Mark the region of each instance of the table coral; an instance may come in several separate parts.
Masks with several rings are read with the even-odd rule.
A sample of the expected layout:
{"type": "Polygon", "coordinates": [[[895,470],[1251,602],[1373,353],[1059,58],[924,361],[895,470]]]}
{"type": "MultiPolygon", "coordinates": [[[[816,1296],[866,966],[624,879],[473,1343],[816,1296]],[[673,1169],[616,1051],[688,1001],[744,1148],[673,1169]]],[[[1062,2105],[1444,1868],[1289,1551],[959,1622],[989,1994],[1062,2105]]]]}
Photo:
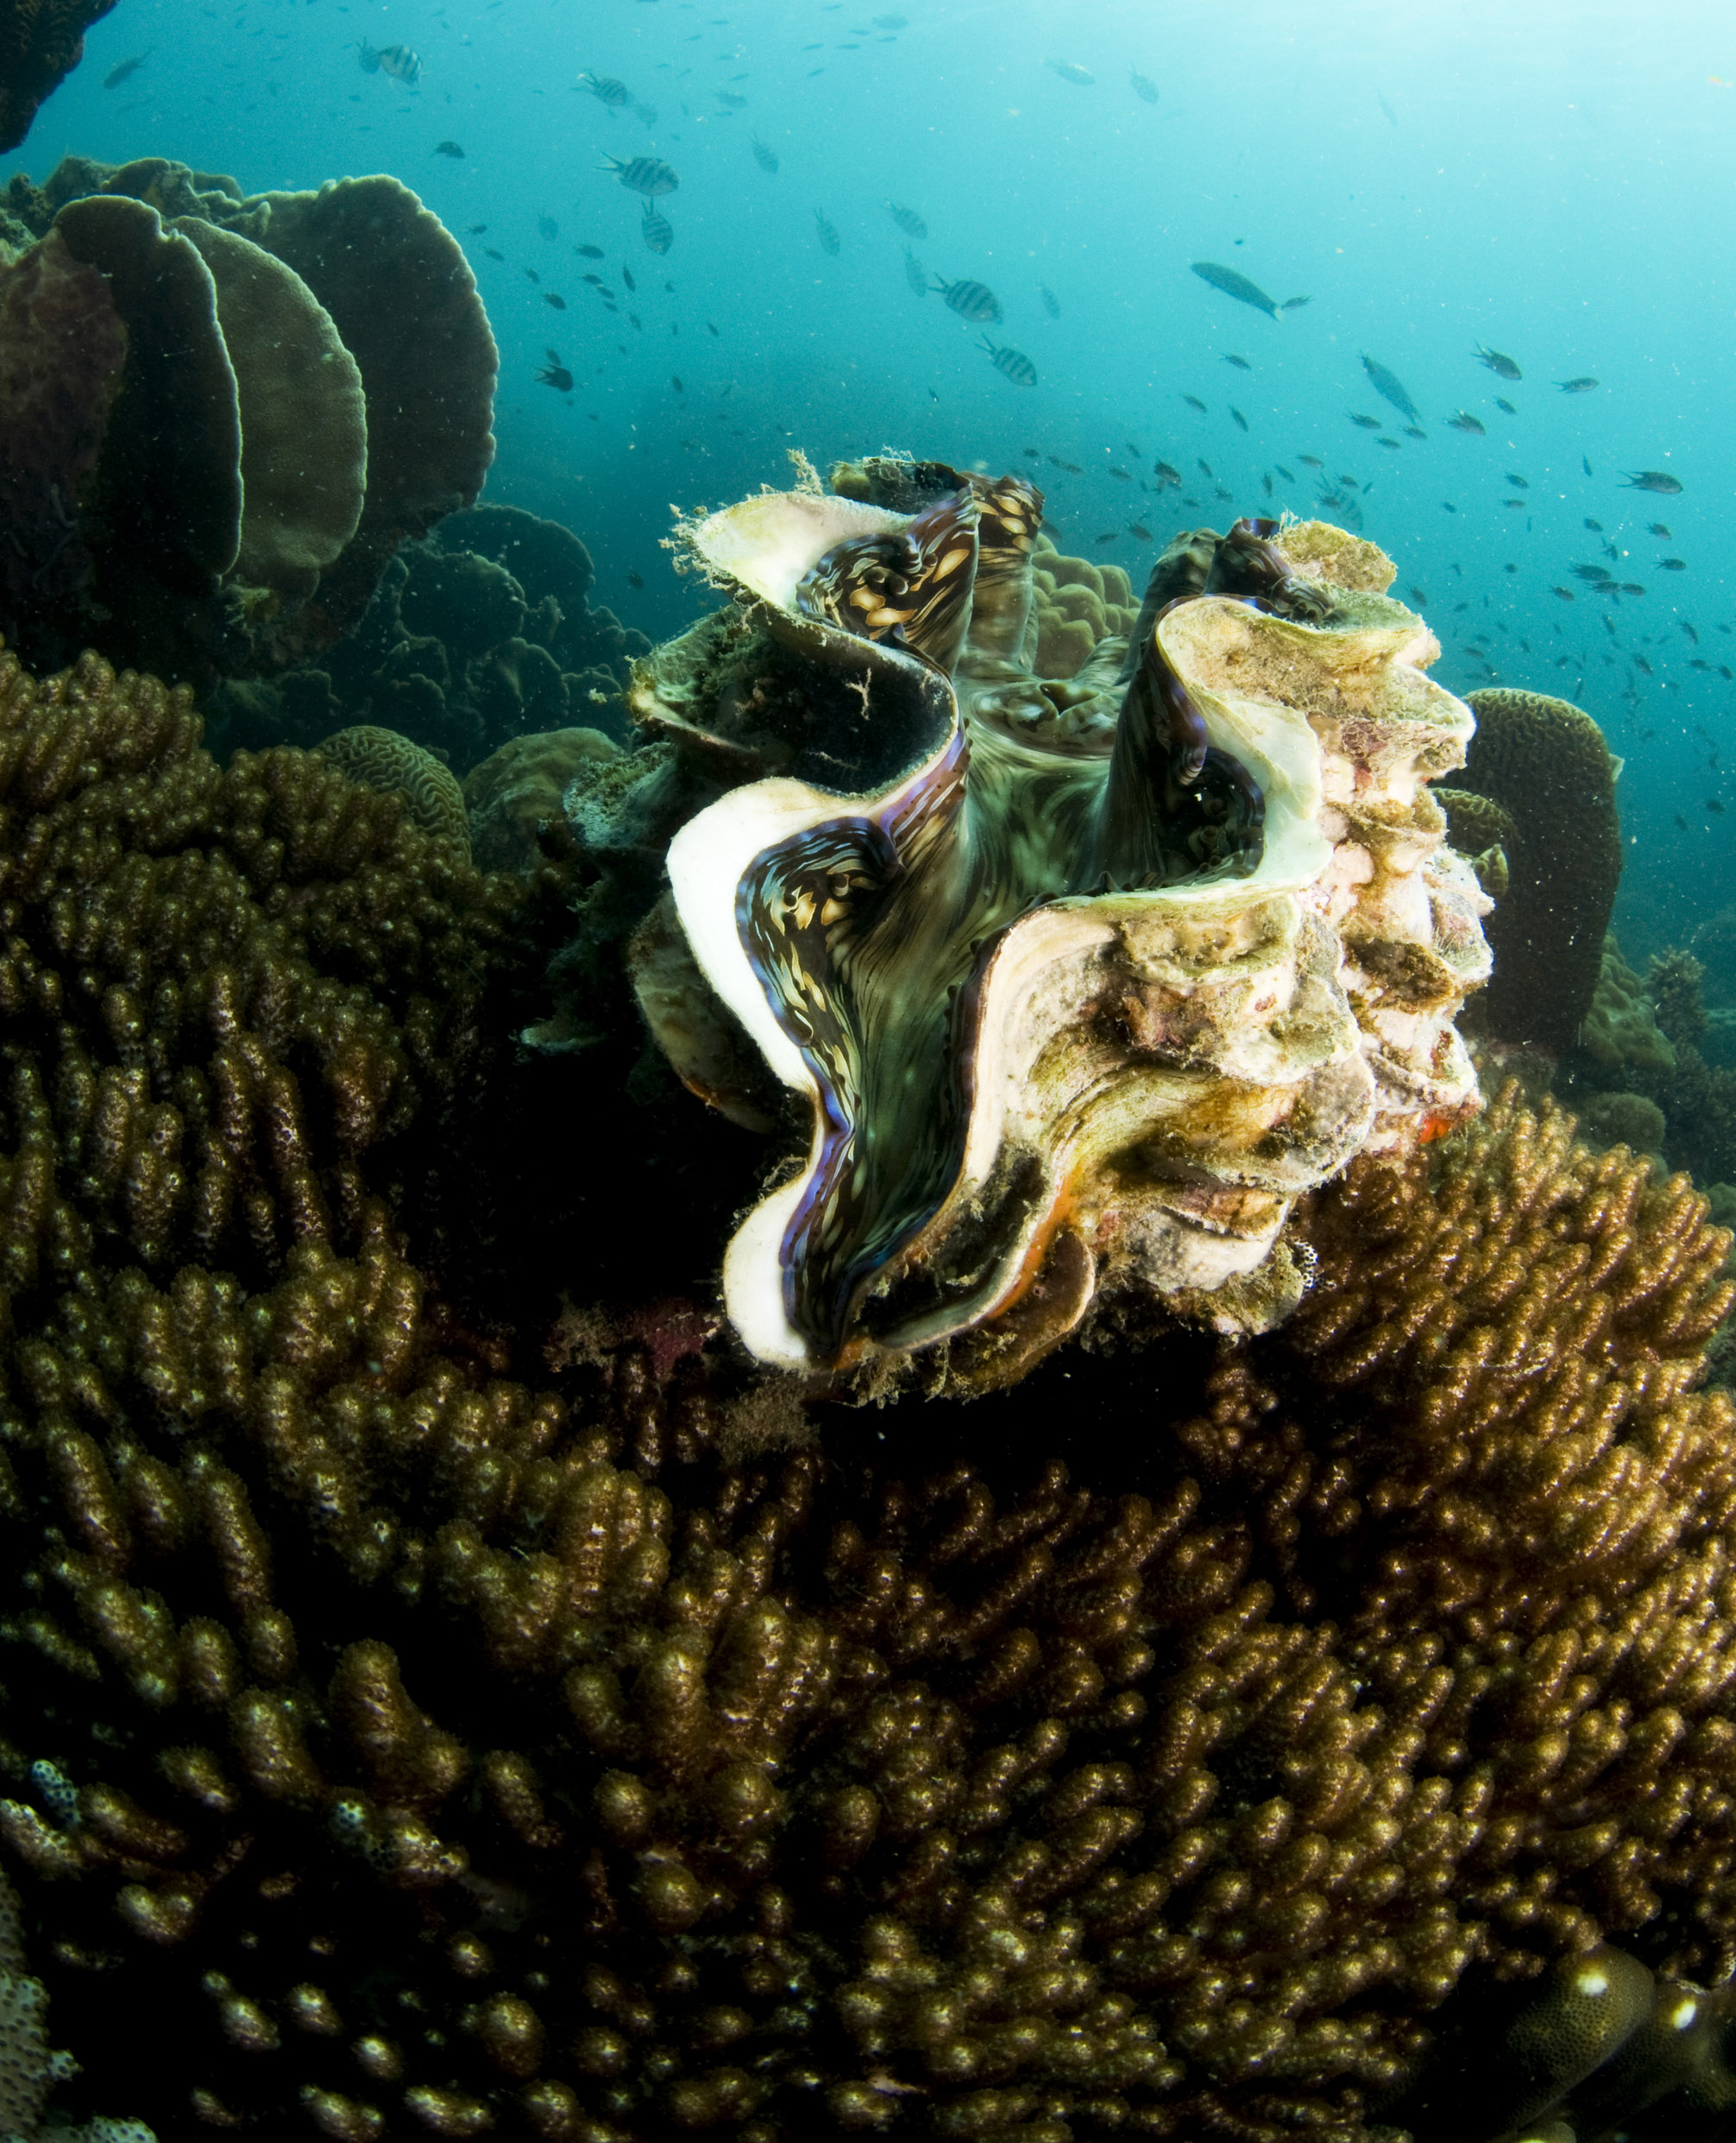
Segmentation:
{"type": "Polygon", "coordinates": [[[66,659],[84,646],[187,680],[278,669],[326,646],[362,614],[393,549],[475,497],[491,454],[495,349],[462,251],[408,189],[385,177],[330,186],[317,194],[242,197],[236,182],[154,157],[116,168],[72,157],[39,189],[15,180],[8,206],[39,243],[0,269],[0,415],[3,413],[6,553],[41,563],[0,579],[0,627],[39,663],[66,659]],[[66,262],[99,271],[113,323],[66,262]],[[82,304],[78,365],[60,361],[70,318],[82,304]]]}

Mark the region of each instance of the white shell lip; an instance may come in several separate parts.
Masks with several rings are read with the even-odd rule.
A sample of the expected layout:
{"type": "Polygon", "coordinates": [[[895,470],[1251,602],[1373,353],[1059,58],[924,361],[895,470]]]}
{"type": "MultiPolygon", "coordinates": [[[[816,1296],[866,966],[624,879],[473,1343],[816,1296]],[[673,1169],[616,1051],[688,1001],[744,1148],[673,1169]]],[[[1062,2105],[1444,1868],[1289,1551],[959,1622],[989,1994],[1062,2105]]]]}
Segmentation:
{"type": "MultiPolygon", "coordinates": [[[[927,783],[958,744],[956,726],[934,753],[888,789],[868,797],[840,798],[788,778],[775,776],[731,791],[690,820],[670,844],[668,869],[678,916],[704,976],[761,1050],[776,1077],[793,1090],[818,1101],[820,1087],[797,1045],[782,1025],[742,942],[737,917],[735,891],[758,855],[790,838],[833,819],[859,812],[884,816],[908,793],[927,783]]],[[[809,1152],[802,1171],[755,1207],[732,1239],[724,1259],[723,1284],[727,1314],[750,1352],[770,1365],[801,1371],[815,1366],[810,1347],[786,1315],[783,1280],[784,1235],[821,1161],[824,1122],[817,1107],[809,1152]]]]}
{"type": "Polygon", "coordinates": [[[705,569],[785,611],[796,611],[796,591],[802,578],[827,552],[842,541],[901,530],[910,525],[911,517],[827,493],[769,491],[705,516],[686,530],[686,539],[705,569]]]}

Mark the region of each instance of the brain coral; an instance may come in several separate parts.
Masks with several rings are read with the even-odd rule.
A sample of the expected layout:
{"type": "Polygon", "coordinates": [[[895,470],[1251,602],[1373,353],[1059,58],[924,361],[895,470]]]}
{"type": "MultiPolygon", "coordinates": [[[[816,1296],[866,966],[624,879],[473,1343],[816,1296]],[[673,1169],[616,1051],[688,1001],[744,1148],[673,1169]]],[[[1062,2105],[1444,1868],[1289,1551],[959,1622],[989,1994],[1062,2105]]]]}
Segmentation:
{"type": "MultiPolygon", "coordinates": [[[[481,2134],[648,2143],[694,2129],[755,2143],[841,2131],[1047,2143],[1140,2134],[1200,2143],[1373,2142],[1385,2101],[1421,2076],[1442,2005],[1472,1967],[1519,2014],[1553,1960],[1610,1937],[1652,1969],[1711,1978],[1736,1956],[1733,1410],[1694,1385],[1731,1291],[1699,1198],[1503,1098],[1480,1125],[1399,1161],[1364,1158],[1300,1214],[1315,1286],[1286,1330],[1240,1346],[1169,1335],[1160,1379],[1140,1353],[1076,1355],[998,1398],[822,1417],[825,1441],[765,1447],[800,1412],[729,1369],[708,1314],[679,1302],[569,1317],[549,1353],[466,1316],[424,1260],[468,1224],[418,1194],[409,1147],[469,1056],[491,1108],[513,1108],[511,1059],[469,1042],[527,896],[466,875],[379,798],[286,751],[218,770],[196,749],[186,700],[92,664],[43,687],[0,669],[7,1090],[0,1119],[1,1832],[82,2090],[140,2108],[169,2136],[230,2127],[343,2139],[481,2134]]],[[[1458,2132],[1494,2143],[1507,2108],[1470,2080],[1458,2132]]]]}
{"type": "MultiPolygon", "coordinates": [[[[1597,989],[1603,943],[1623,863],[1615,792],[1618,766],[1593,717],[1569,703],[1528,691],[1492,687],[1468,695],[1478,724],[1458,785],[1500,808],[1513,830],[1503,839],[1509,887],[1486,928],[1495,960],[1483,1012],[1492,1033],[1507,1042],[1535,1041],[1559,1054],[1572,1047],[1597,989]]],[[[1487,820],[1463,836],[1484,847],[1487,820]]]]}

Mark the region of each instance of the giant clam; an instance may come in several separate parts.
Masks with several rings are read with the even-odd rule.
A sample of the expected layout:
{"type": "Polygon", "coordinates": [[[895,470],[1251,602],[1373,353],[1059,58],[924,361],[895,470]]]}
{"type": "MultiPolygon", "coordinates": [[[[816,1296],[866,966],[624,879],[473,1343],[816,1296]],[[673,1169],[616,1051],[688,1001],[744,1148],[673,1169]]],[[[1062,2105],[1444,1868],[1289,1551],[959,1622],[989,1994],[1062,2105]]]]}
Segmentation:
{"type": "Polygon", "coordinates": [[[1280,1239],[1293,1203],[1363,1149],[1432,1137],[1477,1106],[1476,1078],[1453,1023],[1466,993],[1488,976],[1484,898],[1426,784],[1463,762],[1472,712],[1422,673],[1440,649],[1422,620],[1385,595],[1394,569],[1373,545],[1324,524],[1251,523],[1179,537],[1158,563],[1131,640],[1106,640],[1077,679],[1047,685],[1033,674],[1032,566],[1042,500],[1028,484],[887,456],[683,523],[688,553],[736,607],[642,664],[632,697],[639,718],[707,768],[708,797],[668,843],[669,899],[637,944],[640,1004],[677,1070],[708,1099],[753,1113],[735,1075],[747,1041],[808,1112],[807,1156],[746,1214],[723,1261],[724,1305],[741,1340],[763,1362],[808,1375],[882,1383],[915,1358],[978,1389],[1011,1379],[1079,1323],[1099,1291],[1136,1289],[1226,1331],[1263,1329],[1293,1308],[1306,1276],[1280,1239]],[[795,678],[802,715],[772,752],[741,741],[744,633],[795,678]]]}

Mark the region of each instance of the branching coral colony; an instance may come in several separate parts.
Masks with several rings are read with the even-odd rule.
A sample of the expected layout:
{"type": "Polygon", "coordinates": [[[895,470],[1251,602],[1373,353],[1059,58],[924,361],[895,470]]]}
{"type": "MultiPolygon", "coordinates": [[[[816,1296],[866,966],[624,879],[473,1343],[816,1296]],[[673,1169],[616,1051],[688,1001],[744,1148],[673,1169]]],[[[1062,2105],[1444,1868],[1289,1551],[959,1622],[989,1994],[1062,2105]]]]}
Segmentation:
{"type": "MultiPolygon", "coordinates": [[[[552,1062],[510,1051],[555,921],[547,879],[484,879],[405,805],[297,751],[209,760],[186,696],[87,661],[42,684],[0,658],[0,1833],[72,2077],[67,2117],[124,2105],[160,2134],[481,2135],[645,2143],[689,2132],[781,2143],[838,2132],[1047,2143],[1134,2134],[1241,2142],[1683,2134],[1729,2096],[1721,2029],[1736,1936],[1733,1408],[1698,1383],[1731,1290],[1701,1199],[1619,1150],[1598,1159],[1510,1088],[1467,1128],[1366,1149],[1293,1200],[1285,1241],[1310,1287],[1285,1322],[1232,1344],[1134,1289],[1104,1291],[1094,1336],[971,1404],[944,1396],[867,1414],[755,1385],[702,1304],[576,1305],[544,1364],[557,1276],[613,1259],[632,1214],[546,1228],[516,1188],[471,1206],[439,1185],[475,1119],[539,1182],[636,1120],[604,1041],[552,1062]],[[527,1087],[561,1074],[566,1144],[528,1137],[527,1087]],[[489,1291],[502,1264],[543,1288],[489,1291]]],[[[603,846],[565,860],[583,913],[623,914],[603,846]]],[[[676,782],[741,748],[713,731],[653,747],[676,782]]],[[[641,780],[628,754],[593,776],[617,800],[641,780]]]]}

